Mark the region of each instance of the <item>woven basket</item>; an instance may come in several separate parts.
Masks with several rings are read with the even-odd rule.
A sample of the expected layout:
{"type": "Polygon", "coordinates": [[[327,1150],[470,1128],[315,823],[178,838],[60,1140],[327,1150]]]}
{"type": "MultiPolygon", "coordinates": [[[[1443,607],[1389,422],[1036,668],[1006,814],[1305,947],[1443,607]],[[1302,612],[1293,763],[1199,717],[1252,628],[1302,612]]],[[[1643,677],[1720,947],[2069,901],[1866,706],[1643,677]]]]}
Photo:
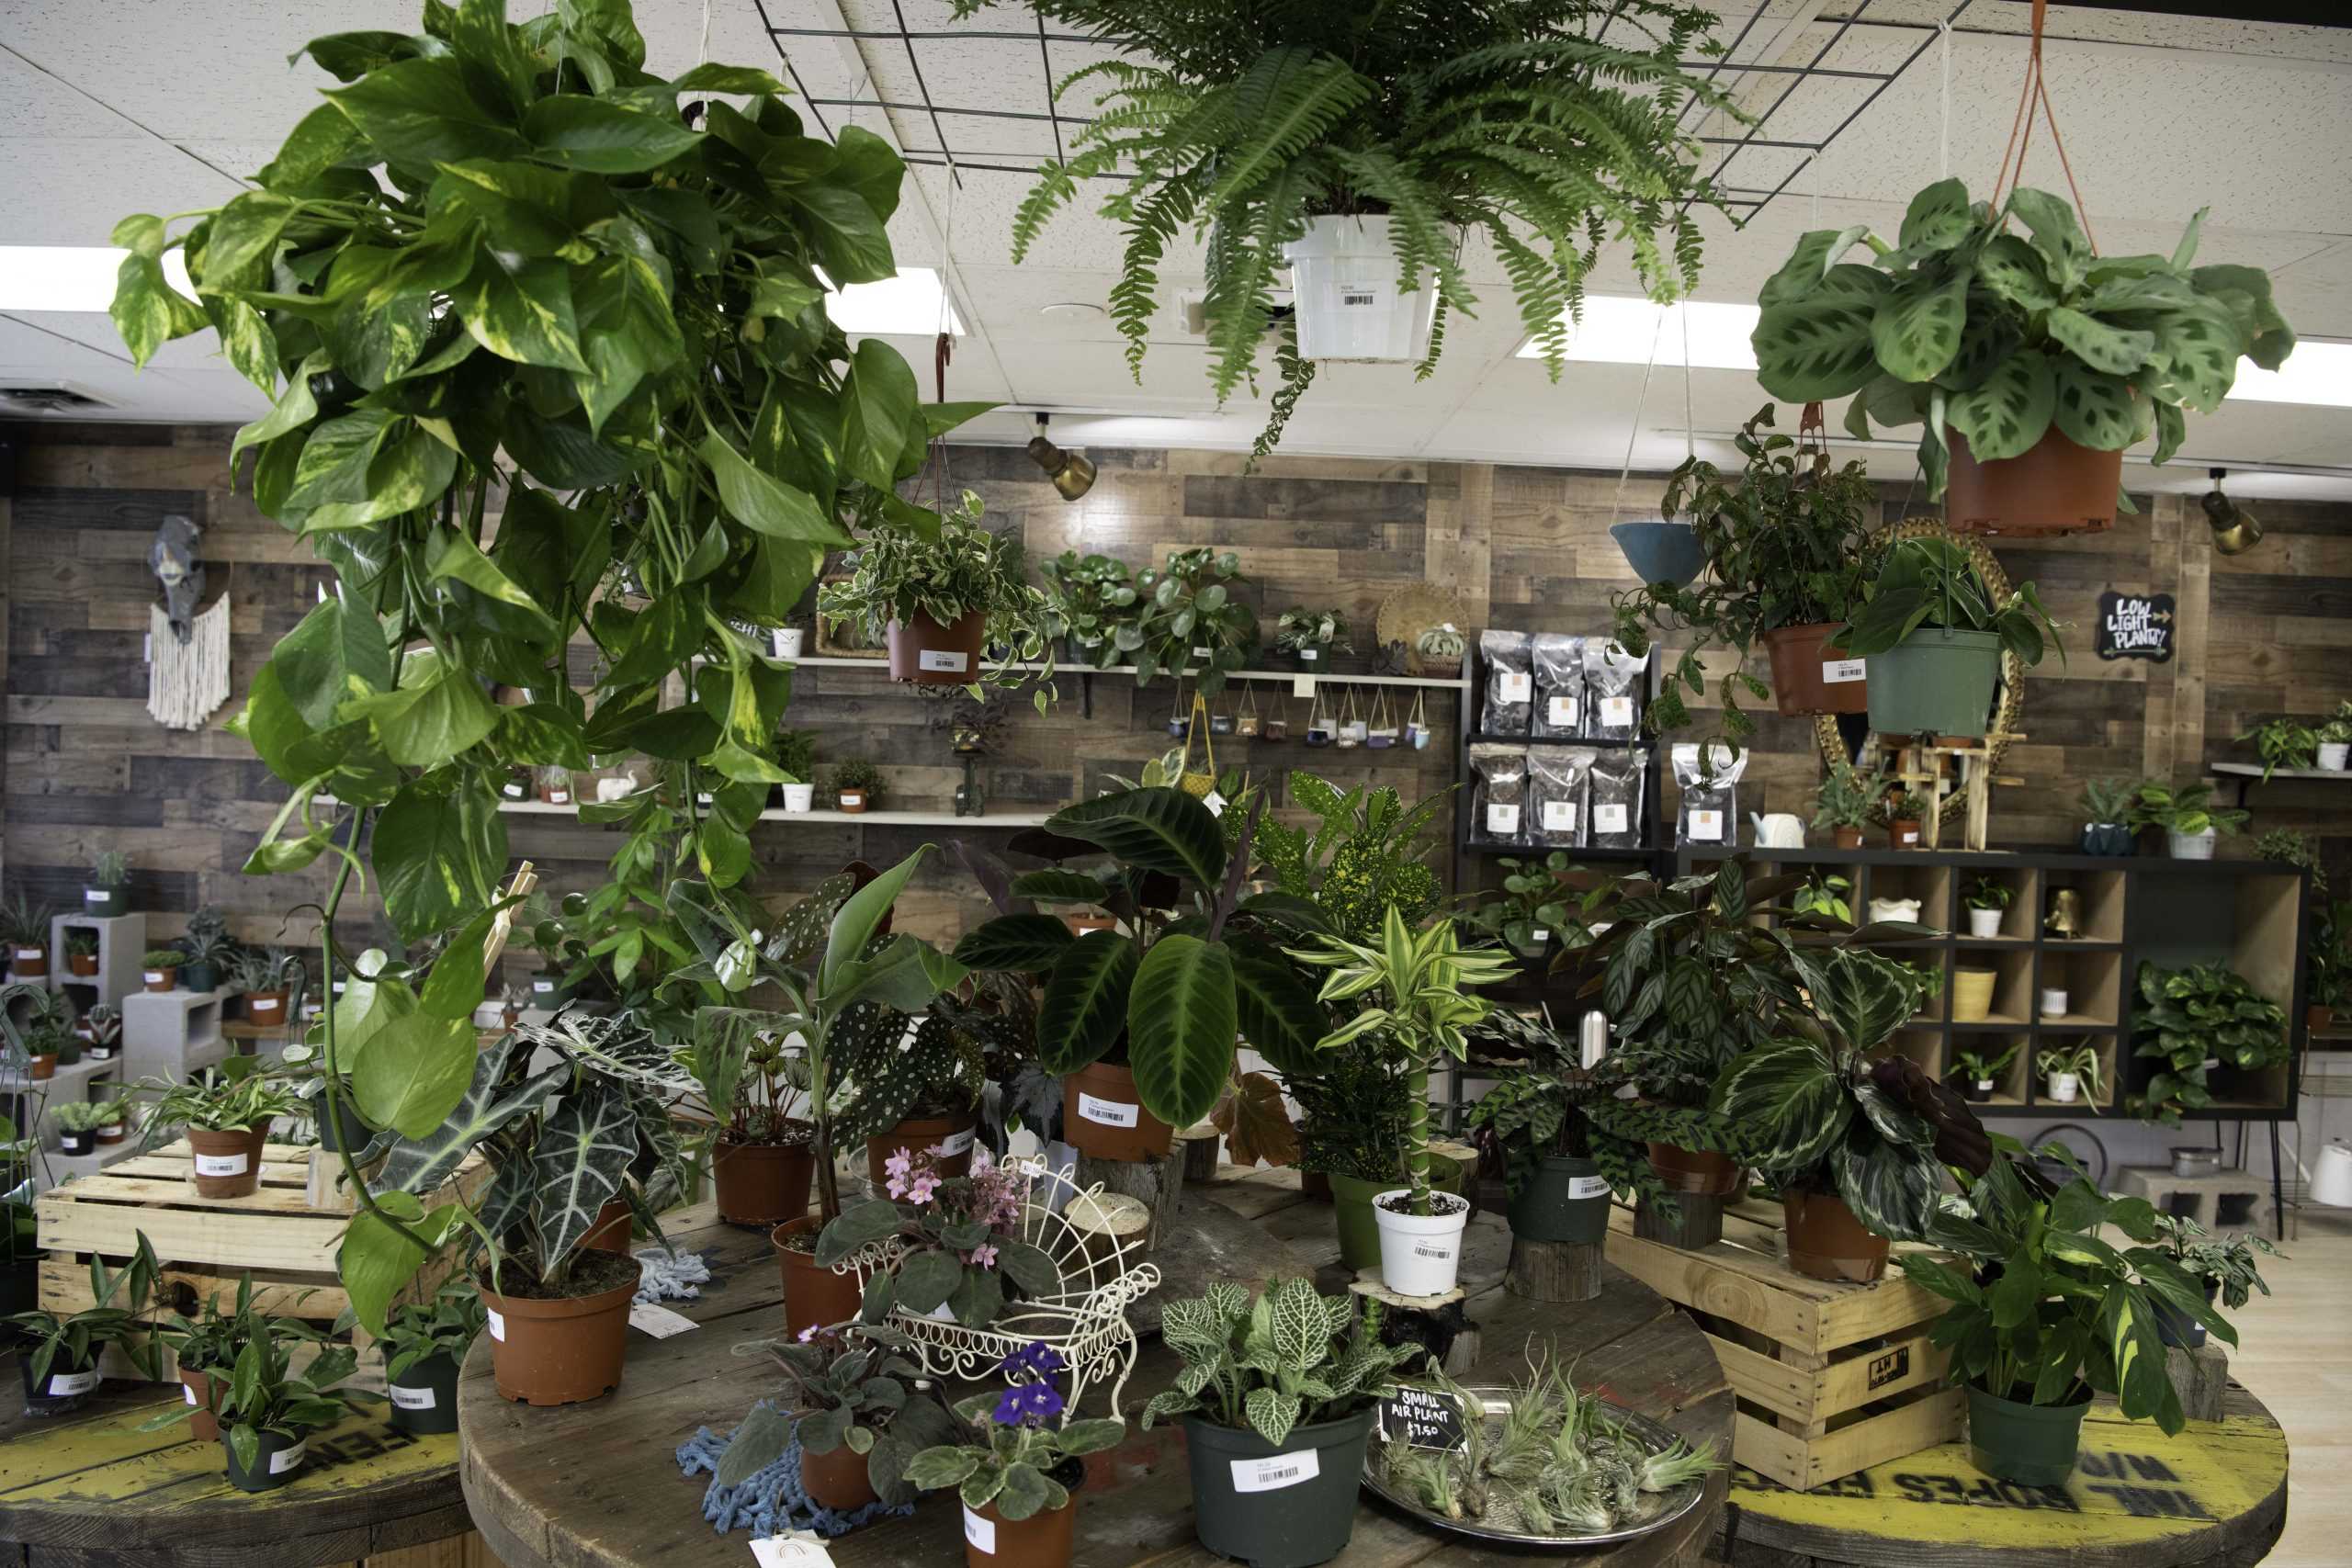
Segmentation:
{"type": "Polygon", "coordinates": [[[1467,602],[1458,591],[1424,583],[1407,586],[1392,594],[1379,605],[1375,619],[1375,637],[1381,649],[1400,641],[1404,647],[1407,671],[1414,674],[1459,674],[1460,660],[1451,660],[1442,669],[1421,656],[1417,646],[1419,634],[1432,626],[1450,622],[1461,628],[1467,620],[1467,602]]]}

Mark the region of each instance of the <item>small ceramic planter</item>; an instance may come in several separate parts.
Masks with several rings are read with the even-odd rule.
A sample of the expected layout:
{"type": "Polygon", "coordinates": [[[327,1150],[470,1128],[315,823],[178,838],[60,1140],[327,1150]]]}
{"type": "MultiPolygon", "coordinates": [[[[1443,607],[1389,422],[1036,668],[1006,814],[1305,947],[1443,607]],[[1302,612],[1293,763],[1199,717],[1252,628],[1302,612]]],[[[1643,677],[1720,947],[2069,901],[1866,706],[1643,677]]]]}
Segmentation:
{"type": "Polygon", "coordinates": [[[779,628],[775,631],[773,639],[774,658],[788,660],[799,659],[802,655],[806,634],[802,628],[779,628]]]}
{"type": "Polygon", "coordinates": [[[2069,1012],[2070,996],[2068,991],[2062,987],[2045,987],[2041,991],[2039,1001],[2041,1014],[2046,1019],[2065,1017],[2069,1012]]]}
{"type": "Polygon", "coordinates": [[[1997,974],[1992,969],[1961,966],[1954,971],[1951,991],[1951,1017],[1954,1022],[1968,1023],[1987,1021],[1997,974]]]}
{"type": "Polygon", "coordinates": [[[814,787],[813,784],[788,784],[782,786],[784,810],[789,814],[805,815],[813,809],[814,787]]]}
{"type": "Polygon", "coordinates": [[[2077,1100],[2079,1093],[2079,1077],[2071,1072],[2054,1072],[2045,1075],[2045,1099],[2055,1103],[2072,1103],[2077,1100]]]}
{"type": "Polygon", "coordinates": [[[1383,1192],[1374,1202],[1374,1214],[1379,1228],[1382,1275],[1385,1287],[1398,1295],[1424,1297],[1441,1295],[1454,1289],[1459,1271],[1463,1237],[1471,1210],[1467,1201],[1453,1194],[1431,1191],[1431,1215],[1420,1216],[1408,1213],[1409,1189],[1400,1188],[1383,1192]]]}
{"type": "Polygon", "coordinates": [[[2168,850],[2172,858],[2182,860],[2211,861],[2214,856],[2218,830],[2210,827],[2200,833],[2189,834],[2168,830],[2166,836],[2168,850]]]}
{"type": "Polygon", "coordinates": [[[837,792],[838,809],[843,813],[853,815],[863,814],[868,809],[868,796],[866,791],[856,789],[842,789],[837,792]]]}
{"type": "Polygon", "coordinates": [[[2343,772],[2352,765],[2352,742],[2321,742],[2317,748],[2317,763],[2321,769],[2333,772],[2343,772]]]}
{"type": "Polygon", "coordinates": [[[1971,907],[1967,912],[1971,937],[1981,939],[1998,938],[2004,912],[2001,908],[1982,908],[1971,907]]]}

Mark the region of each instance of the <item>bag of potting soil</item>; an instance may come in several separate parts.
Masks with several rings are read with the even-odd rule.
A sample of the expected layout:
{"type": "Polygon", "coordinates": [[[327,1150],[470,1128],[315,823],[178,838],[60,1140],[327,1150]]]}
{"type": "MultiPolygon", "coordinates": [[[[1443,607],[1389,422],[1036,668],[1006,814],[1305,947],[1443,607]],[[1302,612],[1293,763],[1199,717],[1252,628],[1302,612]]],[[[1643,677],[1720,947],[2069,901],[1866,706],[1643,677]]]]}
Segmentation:
{"type": "Polygon", "coordinates": [[[1480,649],[1487,668],[1486,699],[1480,728],[1487,734],[1523,737],[1529,733],[1534,694],[1533,679],[1531,669],[1531,637],[1524,632],[1488,630],[1481,633],[1480,649]]]}
{"type": "Polygon", "coordinates": [[[1582,656],[1587,638],[1561,634],[1545,633],[1533,636],[1530,651],[1536,693],[1530,732],[1536,738],[1574,739],[1582,735],[1585,682],[1582,656]]]}
{"type": "Polygon", "coordinates": [[[1595,637],[1585,640],[1583,650],[1587,711],[1584,733],[1588,738],[1629,740],[1639,732],[1645,673],[1654,647],[1638,659],[1632,658],[1611,639],[1595,637]]]}
{"type": "Polygon", "coordinates": [[[1503,743],[1479,743],[1469,748],[1469,760],[1476,777],[1473,797],[1473,841],[1490,844],[1521,845],[1532,842],[1528,829],[1528,759],[1523,748],[1503,743]]]}
{"type": "Polygon", "coordinates": [[[1648,752],[1636,748],[1615,752],[1597,754],[1588,772],[1588,825],[1585,847],[1627,849],[1643,847],[1645,798],[1648,752]]]}
{"type": "Polygon", "coordinates": [[[1736,785],[1753,751],[1743,750],[1735,756],[1729,746],[1714,741],[1703,760],[1699,743],[1675,744],[1668,756],[1679,794],[1676,840],[1678,844],[1717,844],[1729,847],[1737,845],[1739,818],[1736,785]]]}
{"type": "Polygon", "coordinates": [[[1533,844],[1548,848],[1575,848],[1583,846],[1588,814],[1586,805],[1589,773],[1599,754],[1591,749],[1537,746],[1528,751],[1530,814],[1533,844]]]}

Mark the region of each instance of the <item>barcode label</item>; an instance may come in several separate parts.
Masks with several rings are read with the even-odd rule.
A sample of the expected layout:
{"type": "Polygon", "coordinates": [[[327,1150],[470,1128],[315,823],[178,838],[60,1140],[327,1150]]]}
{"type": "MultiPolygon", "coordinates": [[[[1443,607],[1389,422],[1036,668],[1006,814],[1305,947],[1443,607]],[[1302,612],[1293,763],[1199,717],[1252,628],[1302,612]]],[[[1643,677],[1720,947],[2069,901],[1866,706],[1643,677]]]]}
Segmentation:
{"type": "Polygon", "coordinates": [[[518,783],[510,782],[502,787],[502,795],[508,799],[523,799],[527,792],[526,786],[518,783]]]}
{"type": "Polygon", "coordinates": [[[66,1397],[88,1393],[97,1388],[102,1381],[102,1374],[94,1369],[73,1372],[52,1372],[49,1380],[48,1392],[51,1397],[66,1397]]]}
{"type": "Polygon", "coordinates": [[[110,897],[110,890],[100,889],[85,889],[85,904],[103,903],[110,897]]]}
{"type": "Polygon", "coordinates": [[[1571,1201],[1581,1201],[1606,1196],[1611,1190],[1610,1183],[1605,1178],[1595,1176],[1584,1177],[1571,1177],[1569,1186],[1569,1197],[1571,1201]]]}
{"type": "MultiPolygon", "coordinates": [[[[165,972],[158,970],[148,970],[143,973],[144,983],[151,985],[162,985],[165,978],[165,972]]],[[[19,954],[20,958],[25,955],[19,954]]]]}
{"type": "Polygon", "coordinates": [[[1821,677],[1824,683],[1846,683],[1866,680],[1866,660],[1860,659],[1822,661],[1821,677]]]}
{"type": "Polygon", "coordinates": [[[967,1128],[944,1137],[935,1146],[936,1152],[942,1156],[952,1157],[964,1154],[972,1147],[975,1138],[975,1129],[967,1128]]]}
{"type": "Polygon", "coordinates": [[[306,1456],[307,1438],[270,1454],[268,1471],[272,1474],[282,1474],[294,1470],[303,1463],[306,1456]]]}
{"type": "Polygon", "coordinates": [[[1623,804],[1602,804],[1595,807],[1593,825],[1596,831],[1610,833],[1628,831],[1628,807],[1623,804]]]}
{"type": "Polygon", "coordinates": [[[1439,1261],[1452,1260],[1457,1253],[1453,1246],[1439,1242],[1423,1240],[1415,1242],[1412,1250],[1415,1257],[1439,1261]]]}
{"type": "Polygon", "coordinates": [[[969,655],[960,650],[933,649],[920,649],[918,660],[919,668],[927,671],[963,673],[967,671],[969,665],[969,655]]]}
{"type": "Polygon", "coordinates": [[[1577,807],[1574,802],[1546,800],[1542,803],[1542,826],[1546,832],[1573,832],[1576,829],[1577,807]]]}
{"type": "Polygon", "coordinates": [[[963,1511],[965,1539],[972,1549],[984,1554],[994,1555],[996,1551],[996,1528],[994,1522],[981,1517],[967,1506],[963,1511]]]}
{"type": "Polygon", "coordinates": [[[1716,809],[1693,809],[1690,814],[1689,838],[1694,840],[1722,841],[1724,836],[1724,813],[1716,809]]]}
{"type": "Polygon", "coordinates": [[[1107,1126],[1134,1127],[1139,1125],[1139,1106],[1136,1104],[1116,1102],[1100,1099],[1081,1091],[1080,1095],[1079,1109],[1080,1118],[1107,1126]]]}
{"type": "Polygon", "coordinates": [[[1520,829],[1520,807],[1515,804],[1489,804],[1487,812],[1487,829],[1492,834],[1515,834],[1520,829]]]}
{"type": "Polygon", "coordinates": [[[1499,700],[1508,703],[1520,703],[1532,701],[1532,677],[1526,672],[1504,671],[1498,676],[1498,688],[1499,700]]]}
{"type": "Polygon", "coordinates": [[[557,983],[551,979],[541,978],[533,980],[533,991],[537,994],[552,994],[557,988],[557,983]]]}
{"type": "Polygon", "coordinates": [[[1319,1473],[1317,1451],[1312,1450],[1265,1458],[1229,1461],[1234,1490],[1243,1493],[1254,1493],[1286,1488],[1316,1478],[1319,1473]]]}
{"type": "Polygon", "coordinates": [[[197,1154],[194,1157],[195,1170],[199,1177],[222,1177],[244,1174],[250,1168],[250,1156],[243,1151],[230,1155],[215,1155],[197,1154]]]}
{"type": "Polygon", "coordinates": [[[1344,307],[1374,307],[1378,303],[1376,294],[1368,292],[1342,293],[1340,302],[1344,307]]]}
{"type": "Polygon", "coordinates": [[[1916,844],[1920,838],[1917,829],[1906,829],[1900,831],[1897,841],[1905,845],[1916,844]]]}
{"type": "Polygon", "coordinates": [[[1298,650],[1298,657],[1304,661],[1314,661],[1319,659],[1319,650],[1312,648],[1304,648],[1298,650]]]}
{"type": "Polygon", "coordinates": [[[1629,728],[1634,720],[1634,703],[1631,696],[1619,695],[1603,698],[1600,705],[1600,721],[1605,728],[1629,728]]]}
{"type": "Polygon", "coordinates": [[[436,1392],[431,1387],[411,1387],[393,1383],[389,1390],[391,1403],[398,1408],[412,1410],[422,1410],[436,1408],[436,1392]]]}

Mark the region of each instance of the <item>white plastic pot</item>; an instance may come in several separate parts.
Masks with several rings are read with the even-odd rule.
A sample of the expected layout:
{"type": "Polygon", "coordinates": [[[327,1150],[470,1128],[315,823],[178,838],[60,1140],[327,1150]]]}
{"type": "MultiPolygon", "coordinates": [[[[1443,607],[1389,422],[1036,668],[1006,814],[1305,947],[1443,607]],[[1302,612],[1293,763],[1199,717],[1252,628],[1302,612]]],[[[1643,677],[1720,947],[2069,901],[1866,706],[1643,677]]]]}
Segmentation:
{"type": "Polygon", "coordinates": [[[1967,912],[1971,937],[1976,938],[1995,938],[2000,934],[2000,926],[2004,911],[1999,908],[1979,908],[1971,907],[1967,912]]]}
{"type": "Polygon", "coordinates": [[[1439,1212],[1426,1217],[1392,1210],[1386,1205],[1391,1199],[1409,1198],[1411,1190],[1401,1188],[1377,1194],[1372,1205],[1380,1240],[1382,1281],[1388,1291],[1406,1296],[1436,1296],[1455,1288],[1469,1212],[1469,1202],[1456,1195],[1432,1191],[1431,1207],[1439,1212]]]}
{"type": "Polygon", "coordinates": [[[2352,764],[2352,742],[2321,742],[2317,748],[2318,767],[2324,770],[2342,772],[2352,764]]]}
{"type": "Polygon", "coordinates": [[[1437,297],[1432,278],[1424,272],[1421,287],[1400,296],[1397,288],[1399,266],[1390,238],[1390,220],[1384,216],[1327,216],[1311,219],[1306,235],[1284,246],[1284,259],[1291,263],[1299,350],[1308,359],[1410,363],[1426,355],[1437,297]]]}
{"type": "Polygon", "coordinates": [[[2192,835],[2167,830],[2168,852],[2174,859],[2209,861],[2214,857],[2217,830],[2210,827],[2200,833],[2192,835]]]}
{"type": "Polygon", "coordinates": [[[782,786],[784,809],[791,814],[806,814],[811,810],[813,805],[814,784],[810,783],[786,784],[782,786]]]}
{"type": "Polygon", "coordinates": [[[798,628],[780,628],[773,633],[774,657],[782,660],[796,660],[802,657],[805,631],[798,628]]]}
{"type": "Polygon", "coordinates": [[[2076,1100],[2079,1090],[2079,1079],[2077,1075],[2070,1072],[2055,1072],[2046,1075],[2045,1083],[2046,1097],[2052,1102],[2070,1103],[2076,1100]]]}
{"type": "Polygon", "coordinates": [[[2067,990],[2062,987],[2047,987],[2041,989],[2040,996],[2040,1011],[2044,1018],[2064,1017],[2069,1011],[2070,996],[2067,990]]]}

